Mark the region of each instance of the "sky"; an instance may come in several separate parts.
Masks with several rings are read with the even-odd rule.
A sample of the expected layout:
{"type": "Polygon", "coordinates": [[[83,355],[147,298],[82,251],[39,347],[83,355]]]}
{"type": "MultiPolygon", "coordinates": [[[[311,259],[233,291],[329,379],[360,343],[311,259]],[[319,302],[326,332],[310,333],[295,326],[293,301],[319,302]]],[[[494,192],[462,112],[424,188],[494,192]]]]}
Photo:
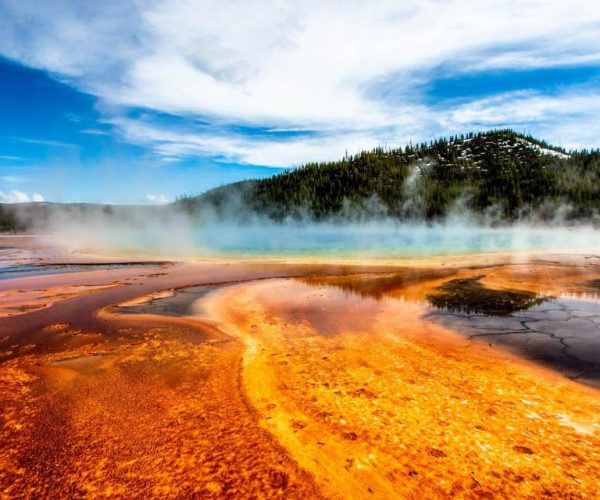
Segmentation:
{"type": "Polygon", "coordinates": [[[147,204],[167,203],[184,194],[196,194],[230,181],[269,176],[311,161],[331,160],[377,146],[394,147],[458,133],[509,127],[569,149],[600,147],[600,10],[597,0],[382,0],[375,2],[331,0],[105,0],[101,2],[0,0],[0,202],[44,201],[147,204]]]}

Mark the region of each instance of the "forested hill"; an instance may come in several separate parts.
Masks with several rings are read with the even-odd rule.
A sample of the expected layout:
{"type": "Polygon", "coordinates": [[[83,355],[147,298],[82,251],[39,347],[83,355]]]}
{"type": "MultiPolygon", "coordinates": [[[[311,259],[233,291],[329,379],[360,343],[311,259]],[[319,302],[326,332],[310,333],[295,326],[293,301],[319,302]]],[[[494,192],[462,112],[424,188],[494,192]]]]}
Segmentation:
{"type": "Polygon", "coordinates": [[[600,209],[600,154],[599,150],[568,152],[536,139],[507,130],[489,132],[452,137],[392,150],[377,149],[333,162],[313,163],[266,179],[240,182],[223,186],[198,196],[181,198],[175,204],[191,213],[216,213],[222,216],[239,218],[252,213],[265,215],[275,220],[299,217],[322,219],[332,216],[360,217],[383,216],[405,219],[434,219],[442,217],[454,210],[468,210],[480,214],[492,211],[503,218],[512,219],[535,212],[537,216],[552,217],[557,207],[567,207],[568,217],[587,218],[600,209]]]}

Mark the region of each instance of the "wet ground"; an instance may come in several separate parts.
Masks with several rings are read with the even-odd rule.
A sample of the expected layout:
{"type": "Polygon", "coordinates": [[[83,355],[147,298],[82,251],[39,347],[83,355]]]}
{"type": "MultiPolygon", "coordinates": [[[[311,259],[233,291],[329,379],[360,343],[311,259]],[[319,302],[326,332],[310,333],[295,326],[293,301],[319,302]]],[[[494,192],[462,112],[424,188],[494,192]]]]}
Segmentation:
{"type": "Polygon", "coordinates": [[[219,498],[262,497],[308,498],[541,497],[587,498],[600,496],[600,399],[598,391],[600,258],[593,256],[546,256],[523,262],[502,256],[405,263],[345,265],[268,262],[117,262],[66,258],[32,244],[10,243],[10,265],[52,267],[56,273],[23,274],[0,280],[0,492],[9,498],[131,496],[219,498]]]}
{"type": "Polygon", "coordinates": [[[584,383],[600,387],[600,300],[593,295],[586,299],[575,297],[550,298],[530,307],[499,316],[473,313],[457,310],[437,310],[429,313],[427,317],[453,330],[460,331],[471,339],[483,341],[503,347],[523,357],[557,370],[566,376],[584,383]]]}
{"type": "Polygon", "coordinates": [[[416,285],[412,284],[410,275],[400,274],[346,277],[342,278],[310,278],[301,280],[306,283],[336,287],[348,293],[377,299],[396,298],[426,305],[424,317],[470,339],[497,346],[553,369],[568,377],[600,388],[600,289],[596,286],[600,281],[585,279],[586,273],[597,273],[596,265],[587,266],[584,260],[581,266],[550,266],[545,262],[480,267],[438,271],[438,276],[446,274],[450,279],[440,279],[421,271],[415,271],[416,285]],[[523,272],[532,273],[531,289],[518,288],[523,282],[523,272]],[[483,281],[493,282],[499,278],[502,286],[497,288],[487,286],[483,281]],[[544,270],[548,273],[545,277],[536,276],[544,270]],[[459,274],[462,278],[452,278],[459,274]]]}
{"type": "Polygon", "coordinates": [[[130,267],[156,267],[161,262],[129,262],[107,263],[95,263],[54,263],[50,264],[38,263],[19,264],[0,267],[0,280],[31,276],[37,276],[49,274],[60,274],[101,270],[120,269],[130,267]]]}

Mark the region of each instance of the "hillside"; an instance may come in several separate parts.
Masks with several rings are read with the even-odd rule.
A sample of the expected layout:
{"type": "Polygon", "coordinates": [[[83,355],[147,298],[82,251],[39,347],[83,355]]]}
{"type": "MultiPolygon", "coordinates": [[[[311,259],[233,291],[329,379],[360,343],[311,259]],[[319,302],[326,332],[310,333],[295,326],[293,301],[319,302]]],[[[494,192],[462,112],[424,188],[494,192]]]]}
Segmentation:
{"type": "Polygon", "coordinates": [[[506,129],[437,140],[429,143],[388,150],[380,148],[333,162],[308,164],[300,168],[262,180],[247,181],[226,185],[201,195],[179,199],[177,205],[192,213],[214,213],[226,217],[239,217],[249,213],[259,213],[275,219],[310,217],[318,220],[333,216],[357,217],[384,216],[402,219],[434,219],[442,217],[454,210],[467,209],[477,214],[493,211],[503,219],[512,219],[536,212],[536,216],[551,217],[557,206],[568,206],[568,216],[574,218],[588,217],[600,208],[600,153],[596,151],[568,152],[539,140],[506,129]]]}

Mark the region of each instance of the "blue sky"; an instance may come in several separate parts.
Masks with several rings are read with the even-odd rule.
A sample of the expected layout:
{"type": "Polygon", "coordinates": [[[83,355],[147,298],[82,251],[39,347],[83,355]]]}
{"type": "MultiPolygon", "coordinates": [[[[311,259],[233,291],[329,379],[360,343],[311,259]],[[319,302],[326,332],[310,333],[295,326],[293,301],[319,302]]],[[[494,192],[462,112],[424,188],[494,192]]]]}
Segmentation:
{"type": "MultiPolygon", "coordinates": [[[[102,114],[96,109],[97,99],[55,79],[45,71],[32,69],[6,59],[0,59],[0,184],[9,201],[13,190],[31,196],[42,193],[45,200],[74,202],[148,203],[172,199],[179,195],[197,193],[226,182],[269,175],[281,170],[251,165],[242,165],[230,162],[225,164],[207,156],[183,158],[174,163],[166,162],[149,148],[123,140],[110,126],[102,122],[102,114]]],[[[173,123],[173,117],[161,117],[160,121],[173,123]]]]}
{"type": "Polygon", "coordinates": [[[295,2],[184,0],[159,0],[144,3],[112,0],[100,3],[59,0],[46,5],[26,0],[0,0],[0,179],[0,201],[50,200],[67,202],[162,203],[184,194],[198,193],[227,182],[270,175],[315,160],[329,160],[379,145],[391,147],[454,133],[510,126],[567,148],[600,146],[600,14],[595,1],[517,0],[502,3],[489,0],[383,1],[374,6],[361,2],[335,0],[295,2]]]}

